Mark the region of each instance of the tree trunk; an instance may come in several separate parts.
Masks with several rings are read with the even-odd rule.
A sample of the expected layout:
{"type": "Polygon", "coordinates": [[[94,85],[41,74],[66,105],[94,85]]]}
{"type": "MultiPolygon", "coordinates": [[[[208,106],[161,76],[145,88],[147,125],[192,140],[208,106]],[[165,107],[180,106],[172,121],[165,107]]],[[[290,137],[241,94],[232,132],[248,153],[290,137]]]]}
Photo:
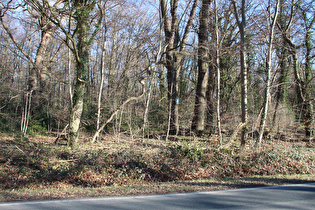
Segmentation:
{"type": "Polygon", "coordinates": [[[214,122],[215,104],[214,99],[215,81],[214,72],[215,68],[213,64],[210,63],[209,68],[208,88],[207,89],[207,105],[208,103],[207,110],[207,129],[211,130],[210,131],[210,133],[214,132],[215,129],[214,122]]]}
{"type": "MultiPolygon", "coordinates": [[[[101,106],[102,95],[103,91],[104,81],[105,63],[105,61],[106,51],[105,53],[106,47],[106,39],[104,38],[102,51],[101,62],[101,72],[100,70],[101,77],[101,81],[99,91],[98,99],[97,114],[97,122],[96,129],[98,130],[100,128],[100,124],[101,106]]],[[[99,133],[96,137],[96,141],[99,141],[99,133]]]]}
{"type": "Polygon", "coordinates": [[[166,0],[160,0],[160,4],[161,14],[164,26],[165,42],[166,47],[165,58],[166,58],[164,64],[167,70],[168,97],[169,103],[169,126],[168,124],[170,134],[175,135],[179,132],[179,112],[178,114],[179,107],[179,86],[178,82],[183,60],[183,50],[184,52],[190,29],[193,23],[193,18],[195,15],[198,0],[194,0],[184,32],[184,33],[180,41],[179,33],[177,15],[178,0],[171,1],[170,10],[171,17],[168,13],[168,9],[167,5],[166,0]]]}
{"type": "MultiPolygon", "coordinates": [[[[280,60],[279,64],[280,70],[279,77],[277,83],[278,85],[275,98],[275,106],[272,123],[272,127],[275,128],[275,124],[277,116],[278,106],[279,108],[280,103],[284,102],[284,100],[287,94],[286,91],[288,89],[286,83],[288,79],[289,66],[289,62],[288,58],[289,54],[289,47],[287,43],[283,37],[281,39],[280,37],[282,45],[276,50],[280,53],[279,54],[278,56],[280,60]]],[[[289,17],[285,15],[285,0],[280,0],[279,7],[279,11],[278,26],[281,31],[286,31],[287,29],[286,22],[288,18],[290,22],[289,17]]]]}
{"type": "Polygon", "coordinates": [[[70,119],[70,139],[68,143],[68,146],[75,146],[76,140],[77,142],[78,132],[81,120],[81,116],[83,111],[84,100],[85,84],[84,71],[85,69],[83,64],[79,62],[77,69],[77,74],[76,83],[74,87],[73,102],[73,106],[71,110],[70,119]]]}
{"type": "MultiPolygon", "coordinates": [[[[170,56],[171,52],[170,53],[166,53],[167,63],[169,64],[166,64],[167,72],[167,76],[168,94],[168,98],[170,106],[169,107],[169,128],[171,135],[173,135],[177,134],[178,130],[177,129],[178,117],[175,111],[176,101],[177,94],[176,91],[176,79],[175,68],[173,60],[173,56],[174,58],[176,56],[171,55],[170,56]]],[[[171,53],[174,54],[175,54],[175,52],[171,53]]]]}
{"type": "Polygon", "coordinates": [[[84,6],[81,2],[77,2],[76,6],[76,10],[77,16],[76,14],[77,27],[76,25],[78,36],[77,45],[76,68],[76,82],[74,87],[73,100],[73,106],[71,110],[70,119],[70,139],[68,143],[68,146],[74,147],[77,140],[79,127],[80,125],[82,112],[83,112],[84,101],[84,97],[89,61],[89,42],[88,35],[90,27],[89,26],[89,12],[84,10],[84,6]]]}
{"type": "Polygon", "coordinates": [[[219,39],[219,34],[218,23],[219,25],[218,18],[218,13],[217,4],[217,0],[214,0],[215,8],[215,28],[216,46],[216,59],[215,63],[217,71],[217,105],[216,109],[217,115],[217,123],[218,135],[220,138],[220,142],[221,146],[223,143],[223,139],[221,131],[220,109],[220,95],[221,97],[220,90],[221,82],[220,61],[220,55],[221,45],[219,39]]]}
{"type": "Polygon", "coordinates": [[[275,107],[272,122],[272,127],[275,128],[275,124],[277,116],[278,106],[279,108],[280,103],[284,102],[284,98],[286,97],[287,84],[286,86],[288,71],[288,50],[284,46],[287,46],[285,42],[282,42],[283,46],[282,44],[280,51],[281,51],[279,57],[280,57],[280,61],[279,65],[280,69],[279,77],[277,83],[278,85],[275,98],[275,107]]]}
{"type": "Polygon", "coordinates": [[[246,1],[242,0],[241,13],[242,19],[240,20],[237,10],[236,0],[232,0],[233,5],[234,9],[234,13],[236,17],[237,22],[240,33],[241,43],[240,42],[241,47],[240,51],[241,73],[241,120],[243,124],[245,124],[242,129],[241,138],[241,146],[244,147],[246,142],[247,124],[247,103],[248,99],[247,94],[248,96],[247,85],[248,82],[247,77],[247,59],[246,38],[246,17],[245,13],[246,1]]]}
{"type": "MultiPolygon", "coordinates": [[[[268,49],[267,66],[267,81],[265,94],[264,101],[264,106],[261,118],[261,120],[259,132],[259,136],[257,141],[257,145],[260,149],[261,145],[264,131],[267,115],[268,113],[269,103],[271,79],[271,75],[272,55],[273,46],[274,32],[274,28],[277,20],[278,12],[279,0],[278,0],[276,4],[274,17],[273,17],[268,37],[268,49]]],[[[271,7],[271,5],[268,6],[271,7]]]]}
{"type": "Polygon", "coordinates": [[[165,66],[167,70],[167,75],[168,95],[169,105],[170,103],[169,110],[169,129],[171,135],[177,134],[178,130],[178,112],[176,108],[176,103],[178,100],[176,101],[177,94],[176,89],[176,70],[175,61],[177,60],[175,51],[174,46],[176,26],[177,21],[176,20],[176,16],[178,0],[171,2],[171,19],[168,13],[166,0],[161,0],[160,2],[162,18],[164,22],[164,26],[165,40],[167,46],[166,49],[166,57],[165,66]]]}
{"type": "Polygon", "coordinates": [[[308,92],[307,91],[305,83],[301,77],[299,73],[300,67],[299,69],[298,56],[295,50],[293,53],[293,59],[294,71],[296,87],[297,98],[298,104],[299,104],[301,108],[302,118],[303,119],[305,128],[304,127],[305,132],[305,136],[307,139],[311,139],[311,129],[313,118],[313,106],[309,97],[310,97],[308,92]]]}
{"type": "Polygon", "coordinates": [[[315,16],[309,18],[305,9],[298,5],[302,13],[305,29],[305,33],[304,44],[306,53],[305,54],[305,70],[301,72],[298,64],[297,46],[293,43],[291,39],[284,34],[284,37],[287,43],[290,45],[293,56],[294,69],[294,73],[296,82],[297,99],[301,107],[302,117],[304,121],[305,131],[305,137],[310,140],[312,137],[311,132],[312,128],[312,124],[314,120],[313,107],[311,95],[311,89],[310,87],[312,79],[312,67],[311,60],[313,59],[311,55],[312,46],[311,31],[315,22],[315,16]],[[300,71],[302,75],[304,76],[300,76],[300,71]]]}
{"type": "Polygon", "coordinates": [[[198,78],[196,91],[195,108],[194,113],[194,117],[192,121],[192,130],[200,134],[204,132],[205,126],[205,113],[207,105],[206,90],[207,92],[208,79],[209,73],[208,75],[209,63],[209,52],[208,39],[209,33],[208,29],[209,21],[209,14],[210,0],[202,0],[202,6],[200,12],[200,21],[198,37],[199,41],[198,52],[198,78]]]}
{"type": "MultiPolygon", "coordinates": [[[[315,17],[313,17],[313,21],[311,23],[307,28],[307,30],[305,36],[305,44],[306,48],[305,61],[305,80],[303,89],[305,102],[304,101],[305,106],[303,115],[304,119],[305,131],[305,135],[307,139],[311,139],[312,138],[311,134],[313,119],[314,118],[313,113],[313,107],[311,95],[311,90],[310,85],[311,87],[312,73],[312,64],[311,60],[312,42],[311,29],[313,24],[315,21],[315,17]]],[[[306,14],[305,16],[305,22],[307,19],[306,14]]]]}
{"type": "Polygon", "coordinates": [[[35,62],[35,67],[38,69],[40,82],[40,90],[41,92],[45,92],[46,90],[46,85],[47,71],[47,67],[44,63],[45,61],[46,51],[49,43],[51,39],[51,34],[53,33],[54,29],[55,28],[50,28],[43,31],[42,32],[41,40],[36,57],[35,62]]]}
{"type": "MultiPolygon", "coordinates": [[[[52,37],[52,35],[55,31],[56,29],[51,21],[46,15],[49,11],[49,6],[47,2],[43,1],[43,4],[39,14],[42,16],[38,18],[39,26],[41,30],[41,34],[39,46],[36,55],[33,68],[32,67],[31,74],[29,84],[30,89],[34,90],[38,88],[36,87],[37,83],[37,76],[39,76],[39,92],[45,93],[46,89],[47,71],[48,71],[47,66],[45,63],[46,59],[48,44],[49,44],[52,37]]],[[[61,3],[61,2],[57,1],[52,7],[54,8],[58,7],[61,3]]]]}
{"type": "Polygon", "coordinates": [[[72,84],[71,69],[71,51],[69,47],[68,52],[68,77],[69,89],[70,105],[70,110],[73,106],[73,99],[72,88],[72,84]]]}

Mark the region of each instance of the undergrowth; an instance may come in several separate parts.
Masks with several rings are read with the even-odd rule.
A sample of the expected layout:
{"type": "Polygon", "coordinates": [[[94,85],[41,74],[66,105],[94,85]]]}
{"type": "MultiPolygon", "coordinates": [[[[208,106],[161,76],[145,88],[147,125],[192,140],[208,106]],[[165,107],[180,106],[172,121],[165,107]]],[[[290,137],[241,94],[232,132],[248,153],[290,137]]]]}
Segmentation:
{"type": "Polygon", "coordinates": [[[76,186],[85,187],[97,187],[154,183],[158,182],[181,181],[198,179],[242,177],[260,175],[295,174],[315,174],[315,163],[314,148],[306,147],[303,143],[277,142],[266,142],[261,151],[251,148],[241,150],[238,146],[234,145],[228,148],[221,148],[212,141],[207,139],[190,139],[171,141],[148,139],[132,139],[125,137],[117,141],[109,138],[95,144],[91,144],[83,141],[77,149],[70,149],[64,146],[57,146],[52,144],[53,140],[47,137],[33,137],[29,139],[21,139],[2,137],[0,141],[0,190],[28,188],[32,189],[43,188],[48,186],[60,188],[61,187],[68,188],[76,186]]]}

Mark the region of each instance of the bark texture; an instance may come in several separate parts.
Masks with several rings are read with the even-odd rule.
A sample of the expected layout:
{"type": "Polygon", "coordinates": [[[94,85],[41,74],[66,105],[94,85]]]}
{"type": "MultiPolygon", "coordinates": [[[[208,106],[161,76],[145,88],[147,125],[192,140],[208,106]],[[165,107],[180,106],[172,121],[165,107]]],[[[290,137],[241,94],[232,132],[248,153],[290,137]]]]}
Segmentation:
{"type": "Polygon", "coordinates": [[[202,133],[205,128],[205,116],[207,105],[207,100],[206,95],[208,83],[209,71],[208,73],[209,65],[209,50],[208,41],[209,33],[208,29],[209,25],[209,11],[211,0],[202,0],[202,6],[200,12],[199,28],[198,37],[199,41],[198,48],[198,76],[196,92],[195,106],[194,113],[194,117],[192,123],[192,130],[198,133],[202,133]]]}
{"type": "Polygon", "coordinates": [[[94,2],[78,0],[74,2],[75,13],[74,17],[76,21],[76,28],[78,36],[76,46],[76,79],[74,87],[73,100],[73,106],[71,110],[70,119],[70,139],[68,143],[69,146],[74,146],[77,140],[80,123],[83,110],[84,102],[84,96],[86,84],[86,80],[88,71],[89,59],[90,44],[94,37],[93,36],[89,37],[90,31],[90,24],[89,17],[94,8],[95,4],[94,2]]]}

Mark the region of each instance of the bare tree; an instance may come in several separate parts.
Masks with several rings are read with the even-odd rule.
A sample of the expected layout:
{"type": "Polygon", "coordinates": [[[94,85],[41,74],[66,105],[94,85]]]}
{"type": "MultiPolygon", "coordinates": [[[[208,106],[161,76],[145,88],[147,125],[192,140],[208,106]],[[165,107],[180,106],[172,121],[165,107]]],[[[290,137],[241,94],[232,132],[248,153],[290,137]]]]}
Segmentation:
{"type": "Polygon", "coordinates": [[[305,135],[308,140],[312,138],[311,134],[313,118],[313,107],[311,93],[312,70],[311,63],[314,58],[315,58],[314,53],[312,56],[312,51],[313,49],[311,39],[312,41],[312,34],[311,32],[314,27],[315,21],[315,17],[314,8],[311,3],[306,1],[303,4],[299,1],[292,0],[291,5],[291,11],[290,20],[285,28],[281,27],[278,23],[278,28],[281,30],[283,38],[290,47],[290,52],[293,58],[293,68],[295,80],[295,84],[297,96],[297,100],[299,105],[301,109],[302,118],[304,122],[305,135]],[[302,23],[303,29],[302,33],[304,37],[303,44],[298,44],[294,43],[294,39],[290,35],[291,24],[292,24],[294,17],[298,15],[299,13],[302,18],[302,23]],[[298,59],[298,51],[303,47],[305,48],[304,61],[305,59],[304,69],[302,69],[298,59]]]}
{"type": "Polygon", "coordinates": [[[190,10],[189,16],[185,27],[184,32],[182,37],[180,37],[178,14],[177,15],[178,4],[179,0],[170,1],[170,15],[168,8],[166,0],[160,0],[160,4],[161,14],[164,25],[164,32],[166,49],[165,56],[165,62],[164,64],[167,70],[168,97],[169,103],[169,125],[171,134],[177,134],[179,130],[179,115],[178,111],[179,103],[179,95],[178,97],[179,87],[178,82],[184,56],[184,52],[187,42],[189,33],[192,25],[196,10],[197,6],[198,0],[194,0],[190,10]]]}
{"type": "MultiPolygon", "coordinates": [[[[277,56],[279,57],[279,76],[277,79],[277,84],[275,96],[275,105],[272,122],[272,127],[274,128],[275,127],[276,117],[280,118],[283,116],[277,115],[278,109],[280,104],[284,102],[287,97],[288,83],[289,74],[290,68],[290,63],[289,59],[290,55],[289,45],[281,35],[281,32],[280,35],[279,39],[280,43],[274,47],[276,47],[277,56]]],[[[286,2],[286,0],[280,0],[279,7],[279,15],[277,23],[276,23],[279,30],[282,31],[287,31],[286,27],[290,27],[291,29],[291,24],[287,25],[287,23],[290,23],[292,18],[290,16],[290,12],[292,15],[293,11],[290,7],[286,2]]]]}
{"type": "Polygon", "coordinates": [[[303,4],[298,4],[300,12],[301,10],[304,29],[304,44],[306,52],[305,57],[304,77],[300,77],[298,80],[302,88],[301,92],[303,96],[299,98],[303,98],[302,109],[303,116],[305,128],[305,135],[307,139],[311,140],[312,136],[312,125],[314,120],[313,105],[313,101],[311,91],[311,82],[314,77],[312,75],[312,61],[315,57],[314,53],[312,54],[314,47],[312,34],[314,30],[315,20],[315,11],[314,4],[306,2],[303,4]],[[305,78],[303,79],[300,78],[305,78]]]}
{"type": "MultiPolygon", "coordinates": [[[[102,97],[102,96],[104,84],[105,75],[105,71],[106,53],[106,23],[105,23],[105,27],[103,33],[103,42],[101,58],[101,65],[100,69],[101,78],[99,92],[98,98],[97,113],[97,121],[96,127],[97,131],[100,127],[101,107],[102,97]]],[[[99,139],[99,135],[96,136],[96,141],[100,140],[99,139]]],[[[105,20],[104,22],[106,22],[106,18],[104,17],[105,20]]],[[[105,16],[105,13],[103,11],[104,16],[105,16]]]]}
{"type": "MultiPolygon", "coordinates": [[[[223,142],[223,138],[221,130],[220,110],[220,100],[221,94],[220,89],[221,83],[221,79],[220,60],[220,54],[222,43],[222,41],[220,41],[219,34],[219,30],[218,26],[219,24],[218,15],[217,0],[214,0],[215,21],[215,39],[216,45],[215,62],[215,66],[217,70],[217,104],[216,108],[217,118],[217,126],[218,134],[220,138],[220,140],[221,146],[223,142]]],[[[224,38],[220,39],[223,40],[223,39],[224,38]]]]}
{"type": "Polygon", "coordinates": [[[69,146],[74,146],[76,142],[81,119],[82,111],[83,113],[84,97],[89,61],[90,48],[92,43],[94,40],[99,28],[101,21],[101,15],[95,15],[96,7],[96,1],[92,0],[79,0],[64,2],[63,6],[62,8],[51,6],[49,2],[45,0],[42,3],[37,0],[28,0],[31,6],[36,10],[41,12],[42,16],[46,17],[61,30],[61,32],[65,35],[64,42],[72,51],[75,57],[76,67],[76,77],[73,96],[73,107],[71,108],[70,121],[70,139],[68,143],[69,146]],[[70,22],[73,18],[75,21],[75,25],[73,31],[67,30],[63,23],[63,19],[60,15],[60,12],[67,14],[70,22]],[[92,29],[91,20],[93,24],[95,17],[96,20],[93,31],[92,29]]]}
{"type": "Polygon", "coordinates": [[[241,11],[241,18],[240,20],[240,15],[238,14],[238,10],[236,0],[231,0],[234,8],[234,12],[237,22],[240,33],[241,42],[240,44],[241,46],[240,51],[241,73],[241,119],[243,127],[242,129],[241,140],[241,145],[244,146],[246,142],[247,118],[248,113],[247,108],[248,101],[247,92],[248,79],[247,78],[247,64],[246,35],[246,0],[242,0],[241,11]]]}
{"type": "MultiPolygon", "coordinates": [[[[37,21],[40,31],[40,40],[39,45],[37,49],[36,54],[34,61],[32,60],[31,56],[26,53],[18,43],[15,39],[13,34],[9,28],[4,21],[3,17],[5,13],[1,14],[0,20],[2,25],[15,45],[24,55],[27,59],[31,62],[32,66],[28,80],[28,85],[26,94],[25,99],[26,100],[24,112],[22,117],[21,130],[24,135],[26,135],[29,120],[31,109],[32,101],[32,97],[35,90],[39,90],[40,92],[44,92],[46,87],[47,69],[47,63],[49,63],[47,59],[47,49],[52,37],[53,33],[55,32],[56,28],[52,22],[46,17],[44,15],[48,10],[47,3],[43,0],[41,5],[43,5],[42,10],[33,10],[32,7],[27,7],[27,10],[31,17],[37,21]],[[37,78],[39,74],[39,88],[37,84],[37,78]]],[[[54,3],[51,7],[56,9],[63,1],[59,0],[54,3]]],[[[9,1],[7,7],[5,7],[6,10],[10,9],[10,5],[11,1],[9,1]]],[[[17,4],[11,8],[14,9],[22,5],[17,4]]]]}
{"type": "Polygon", "coordinates": [[[205,127],[205,113],[207,105],[206,91],[207,91],[209,72],[208,73],[210,57],[209,59],[209,28],[208,30],[209,24],[209,11],[211,0],[203,0],[200,12],[199,19],[199,26],[198,37],[199,41],[198,48],[198,76],[196,92],[195,107],[194,113],[194,117],[192,121],[192,130],[197,132],[199,134],[203,132],[205,127]]]}
{"type": "Polygon", "coordinates": [[[267,14],[269,15],[265,18],[267,18],[268,30],[266,38],[267,39],[268,49],[266,64],[266,71],[267,73],[266,78],[267,76],[266,83],[267,81],[266,87],[264,101],[264,106],[261,118],[261,120],[259,132],[259,136],[257,140],[257,145],[260,149],[261,146],[264,130],[265,125],[268,112],[270,96],[271,82],[271,75],[273,51],[274,30],[276,25],[277,19],[279,12],[278,13],[279,4],[280,0],[277,0],[275,8],[273,12],[273,16],[272,18],[271,4],[270,0],[269,2],[267,14]]]}

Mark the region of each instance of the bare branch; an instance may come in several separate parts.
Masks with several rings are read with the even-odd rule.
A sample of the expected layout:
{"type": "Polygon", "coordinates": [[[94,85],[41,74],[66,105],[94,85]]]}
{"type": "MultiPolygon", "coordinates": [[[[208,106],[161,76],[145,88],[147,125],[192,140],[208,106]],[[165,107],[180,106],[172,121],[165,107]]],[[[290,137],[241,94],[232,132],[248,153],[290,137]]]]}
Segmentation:
{"type": "Polygon", "coordinates": [[[237,5],[236,0],[231,0],[233,5],[235,17],[236,17],[237,25],[238,23],[239,28],[241,28],[241,24],[242,25],[240,20],[239,17],[237,9],[237,5]]]}
{"type": "Polygon", "coordinates": [[[7,106],[11,101],[13,99],[21,95],[17,95],[10,98],[10,99],[4,106],[0,107],[0,111],[1,110],[7,106]]]}
{"type": "Polygon", "coordinates": [[[0,21],[3,27],[7,33],[14,44],[18,49],[27,59],[29,61],[33,64],[34,64],[34,63],[29,56],[18,43],[14,37],[12,33],[8,27],[6,25],[3,20],[3,18],[1,15],[0,20],[0,21]]]}
{"type": "Polygon", "coordinates": [[[95,133],[91,142],[93,143],[95,142],[97,137],[98,137],[100,132],[104,129],[107,124],[111,122],[116,114],[118,114],[119,111],[127,104],[132,101],[141,99],[145,94],[145,88],[143,84],[144,83],[141,83],[143,91],[141,95],[137,97],[131,97],[124,101],[110,116],[95,133]]]}
{"type": "Polygon", "coordinates": [[[194,15],[195,17],[196,10],[198,3],[197,5],[198,0],[194,0],[194,1],[189,17],[185,30],[185,32],[184,32],[182,40],[180,44],[180,51],[184,50],[185,48],[186,43],[188,38],[188,35],[191,27],[193,23],[194,15]]]}

